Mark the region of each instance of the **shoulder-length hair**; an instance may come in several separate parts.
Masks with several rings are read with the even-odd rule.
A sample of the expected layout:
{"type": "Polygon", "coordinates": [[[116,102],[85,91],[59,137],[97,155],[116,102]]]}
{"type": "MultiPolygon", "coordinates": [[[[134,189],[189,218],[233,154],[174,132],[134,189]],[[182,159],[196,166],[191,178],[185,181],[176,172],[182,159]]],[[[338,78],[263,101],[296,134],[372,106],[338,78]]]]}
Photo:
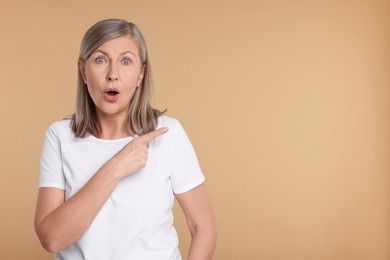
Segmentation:
{"type": "MultiPolygon", "coordinates": [[[[79,56],[79,63],[85,63],[92,53],[101,45],[109,40],[123,36],[128,34],[138,45],[139,53],[144,69],[144,76],[141,85],[136,90],[131,100],[127,116],[127,125],[133,134],[142,135],[155,130],[157,126],[157,118],[165,112],[155,109],[151,106],[151,102],[153,91],[153,85],[151,69],[151,65],[149,59],[145,40],[139,28],[134,24],[125,20],[119,19],[106,19],[98,22],[88,29],[83,38],[81,45],[79,56]]],[[[84,81],[79,68],[78,73],[76,111],[72,116],[71,127],[74,132],[76,137],[85,137],[89,134],[100,135],[100,127],[97,121],[95,105],[88,92],[87,86],[84,81]]]]}

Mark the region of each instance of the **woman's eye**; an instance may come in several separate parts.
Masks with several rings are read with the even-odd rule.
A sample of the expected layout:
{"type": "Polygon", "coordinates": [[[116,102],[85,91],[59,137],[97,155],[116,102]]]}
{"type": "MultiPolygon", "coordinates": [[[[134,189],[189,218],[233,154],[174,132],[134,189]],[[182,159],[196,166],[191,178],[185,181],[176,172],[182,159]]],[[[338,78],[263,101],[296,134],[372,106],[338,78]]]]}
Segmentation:
{"type": "Polygon", "coordinates": [[[102,64],[106,62],[104,58],[103,57],[99,57],[94,60],[99,64],[102,64]]]}
{"type": "Polygon", "coordinates": [[[125,65],[130,65],[131,64],[131,60],[127,58],[126,58],[122,60],[122,63],[125,65]]]}

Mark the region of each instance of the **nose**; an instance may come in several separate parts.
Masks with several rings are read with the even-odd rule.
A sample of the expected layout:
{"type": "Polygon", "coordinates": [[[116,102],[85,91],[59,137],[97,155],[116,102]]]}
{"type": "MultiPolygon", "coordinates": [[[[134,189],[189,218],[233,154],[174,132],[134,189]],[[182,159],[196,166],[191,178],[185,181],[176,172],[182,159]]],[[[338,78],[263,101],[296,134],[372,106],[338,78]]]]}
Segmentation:
{"type": "Polygon", "coordinates": [[[107,78],[109,81],[114,81],[118,80],[118,76],[114,74],[110,73],[107,78]]]}
{"type": "Polygon", "coordinates": [[[119,76],[118,75],[116,66],[113,64],[111,64],[110,68],[107,75],[107,80],[110,81],[115,81],[119,79],[119,76]]]}

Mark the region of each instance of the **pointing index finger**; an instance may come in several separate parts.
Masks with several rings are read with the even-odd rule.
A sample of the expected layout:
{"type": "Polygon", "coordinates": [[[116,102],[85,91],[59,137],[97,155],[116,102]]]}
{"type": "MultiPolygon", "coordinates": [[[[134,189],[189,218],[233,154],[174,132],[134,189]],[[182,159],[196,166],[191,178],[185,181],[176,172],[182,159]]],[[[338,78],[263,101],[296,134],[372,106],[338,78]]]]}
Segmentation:
{"type": "Polygon", "coordinates": [[[168,128],[167,127],[163,127],[158,129],[141,136],[141,137],[138,138],[139,141],[141,141],[141,143],[146,144],[148,143],[159,136],[165,134],[168,130],[168,128]]]}

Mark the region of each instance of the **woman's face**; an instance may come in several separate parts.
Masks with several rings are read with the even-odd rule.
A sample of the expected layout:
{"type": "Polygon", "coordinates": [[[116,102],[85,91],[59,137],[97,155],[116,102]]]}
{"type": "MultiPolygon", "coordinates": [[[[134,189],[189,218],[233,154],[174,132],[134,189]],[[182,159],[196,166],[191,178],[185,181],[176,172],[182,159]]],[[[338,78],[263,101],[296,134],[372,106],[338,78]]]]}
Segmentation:
{"type": "Polygon", "coordinates": [[[144,70],[139,53],[138,44],[129,36],[123,36],[110,40],[104,43],[94,51],[84,64],[80,63],[80,70],[89,93],[95,105],[98,118],[104,116],[125,116],[128,110],[131,98],[133,97],[136,88],[140,86],[144,75],[144,70]]]}

